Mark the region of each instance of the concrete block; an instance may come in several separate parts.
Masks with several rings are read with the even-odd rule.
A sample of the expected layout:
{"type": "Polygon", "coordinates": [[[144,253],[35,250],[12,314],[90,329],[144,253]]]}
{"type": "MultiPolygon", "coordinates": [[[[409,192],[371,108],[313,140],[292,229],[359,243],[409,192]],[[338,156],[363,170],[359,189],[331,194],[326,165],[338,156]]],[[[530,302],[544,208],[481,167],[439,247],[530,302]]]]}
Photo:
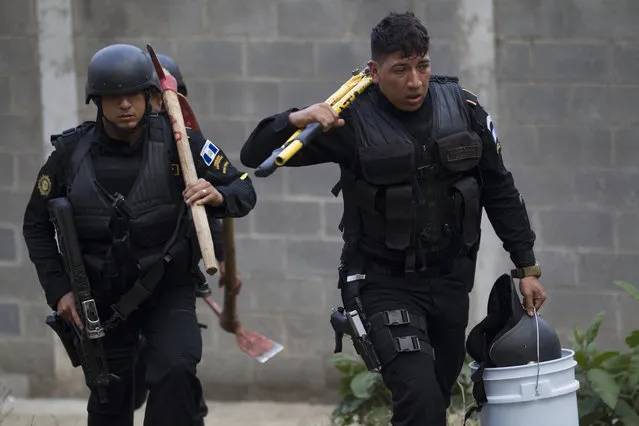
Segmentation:
{"type": "Polygon", "coordinates": [[[40,115],[32,116],[0,115],[0,128],[5,129],[3,148],[3,152],[20,153],[25,153],[40,154],[42,150],[42,140],[40,123],[41,119],[40,115]]]}
{"type": "Polygon", "coordinates": [[[564,126],[537,127],[539,150],[538,162],[547,166],[574,167],[607,167],[611,165],[612,146],[611,141],[611,133],[609,129],[600,127],[564,126]]]}
{"type": "MultiPolygon", "coordinates": [[[[346,23],[342,11],[342,1],[338,0],[307,0],[302,2],[296,1],[288,1],[278,2],[277,7],[278,19],[277,17],[279,35],[284,37],[299,38],[315,38],[320,37],[339,38],[344,32],[346,23]]],[[[292,59],[296,57],[291,56],[292,59]]]]}
{"type": "Polygon", "coordinates": [[[432,40],[440,40],[444,38],[453,39],[457,37],[459,30],[459,23],[457,19],[457,12],[459,8],[459,0],[433,0],[425,1],[416,0],[414,3],[414,12],[420,19],[427,29],[432,40]],[[421,5],[425,7],[426,11],[424,17],[418,12],[421,5]]]}
{"type": "Polygon", "coordinates": [[[535,166],[517,166],[511,165],[510,169],[514,177],[515,184],[519,191],[523,196],[527,204],[528,208],[545,207],[565,207],[573,205],[577,199],[574,192],[574,183],[575,179],[574,172],[555,167],[535,166]]]}
{"type": "Polygon", "coordinates": [[[338,89],[341,83],[331,82],[324,82],[304,81],[300,82],[294,81],[284,81],[280,83],[279,94],[279,98],[280,102],[278,110],[284,111],[290,108],[302,108],[317,103],[323,102],[333,93],[338,89]]]}
{"type": "Polygon", "coordinates": [[[262,0],[246,0],[239,2],[229,2],[225,0],[207,0],[206,5],[208,24],[208,32],[218,37],[225,36],[247,36],[253,38],[271,38],[277,36],[277,10],[276,3],[272,2],[266,2],[262,0]]]}
{"type": "Polygon", "coordinates": [[[639,95],[639,88],[633,87],[609,87],[598,86],[594,87],[575,87],[572,98],[570,102],[570,119],[577,124],[581,125],[602,126],[631,126],[639,124],[639,118],[634,112],[634,103],[633,98],[639,95]]]}
{"type": "Polygon", "coordinates": [[[216,114],[241,117],[247,119],[259,120],[266,116],[276,113],[279,105],[278,94],[278,84],[274,82],[218,82],[214,84],[215,97],[214,110],[216,114]]]}
{"type": "Polygon", "coordinates": [[[13,187],[15,184],[16,169],[15,166],[15,156],[10,154],[0,154],[0,186],[8,189],[13,187]]]}
{"type": "Polygon", "coordinates": [[[616,216],[614,220],[615,224],[615,237],[617,244],[617,249],[619,250],[633,252],[639,252],[639,227],[636,225],[639,224],[639,216],[635,213],[629,213],[616,216]]]}
{"type": "Polygon", "coordinates": [[[17,261],[18,257],[16,243],[17,238],[14,228],[0,227],[0,261],[9,262],[17,261]]]}
{"type": "Polygon", "coordinates": [[[335,198],[330,191],[339,179],[339,168],[336,164],[328,163],[327,164],[315,165],[309,167],[295,168],[290,170],[290,178],[287,182],[287,193],[294,196],[307,196],[320,197],[330,199],[335,198]]]}
{"type": "Polygon", "coordinates": [[[535,257],[542,267],[542,279],[551,295],[555,292],[555,289],[570,288],[575,288],[580,285],[577,279],[577,271],[578,255],[573,251],[568,252],[562,251],[553,251],[545,249],[543,244],[540,249],[535,249],[535,257]]]}
{"type": "Polygon", "coordinates": [[[636,29],[636,17],[639,12],[639,5],[631,0],[604,2],[600,0],[569,0],[561,3],[564,8],[564,28],[566,36],[576,38],[597,38],[612,39],[619,38],[635,40],[639,38],[639,34],[636,29]]]}
{"type": "Polygon", "coordinates": [[[553,0],[525,1],[499,0],[495,0],[493,7],[494,9],[494,18],[495,32],[500,38],[555,37],[560,37],[565,34],[565,18],[563,12],[563,2],[557,2],[553,0]]]}
{"type": "Polygon", "coordinates": [[[0,280],[0,298],[5,297],[15,299],[36,301],[35,302],[46,304],[43,290],[40,284],[34,267],[29,261],[25,261],[23,265],[9,264],[2,266],[2,280],[0,280]]]}
{"type": "Polygon", "coordinates": [[[6,60],[0,61],[0,77],[8,77],[25,72],[30,72],[39,69],[38,51],[38,47],[36,38],[6,38],[0,39],[0,50],[4,58],[11,58],[11,60],[6,60]]]}
{"type": "Polygon", "coordinates": [[[496,47],[496,77],[499,82],[511,83],[530,81],[532,73],[532,50],[529,42],[511,42],[507,40],[502,40],[498,39],[496,47]]]}
{"type": "Polygon", "coordinates": [[[544,43],[538,42],[533,45],[534,65],[533,77],[538,81],[581,83],[601,83],[609,81],[610,72],[609,45],[601,43],[544,43]]]}
{"type": "Polygon", "coordinates": [[[45,343],[37,342],[20,341],[12,339],[13,340],[0,340],[0,364],[6,372],[17,374],[24,374],[46,376],[50,376],[54,370],[53,353],[53,341],[45,343]]]}
{"type": "Polygon", "coordinates": [[[336,274],[340,259],[342,243],[338,242],[310,241],[286,241],[286,259],[287,271],[292,274],[303,274],[304,277],[310,274],[319,274],[323,273],[330,274],[336,274]]]}
{"type": "MultiPolygon", "coordinates": [[[[31,194],[30,192],[24,192],[20,193],[6,190],[0,190],[0,198],[5,204],[4,208],[0,211],[0,222],[8,223],[22,223],[26,206],[31,194]]],[[[35,176],[31,185],[35,185],[36,181],[35,176]]]]}
{"type": "Polygon", "coordinates": [[[255,209],[256,231],[259,234],[296,235],[317,236],[321,231],[321,226],[320,215],[321,205],[316,202],[289,201],[284,203],[276,201],[263,200],[259,209],[255,209]]]}
{"type": "Polygon", "coordinates": [[[183,76],[188,90],[188,99],[191,106],[199,121],[206,118],[214,113],[214,105],[215,97],[213,88],[215,87],[211,80],[202,78],[190,78],[187,76],[183,76]]]}
{"type": "Polygon", "coordinates": [[[625,84],[632,85],[636,84],[636,70],[639,69],[639,47],[634,43],[620,42],[614,46],[613,57],[613,82],[619,84],[625,84]]]}
{"type": "Polygon", "coordinates": [[[2,302],[0,305],[0,336],[6,337],[9,336],[13,337],[20,336],[22,331],[20,324],[20,309],[18,304],[10,302],[2,302]]]}
{"type": "Polygon", "coordinates": [[[494,123],[496,128],[502,149],[501,153],[506,167],[536,165],[540,164],[539,144],[537,142],[537,136],[536,127],[532,126],[510,125],[508,122],[501,122],[494,123]]]}
{"type": "Polygon", "coordinates": [[[6,77],[0,77],[0,114],[9,114],[11,111],[11,99],[12,101],[11,91],[10,78],[6,77]]]}
{"type": "Polygon", "coordinates": [[[248,74],[251,76],[285,78],[304,79],[310,78],[313,74],[313,52],[312,43],[308,42],[291,42],[287,41],[265,42],[259,42],[250,42],[248,46],[248,74]]]}
{"type": "MultiPolygon", "coordinates": [[[[617,307],[615,295],[608,293],[593,291],[555,290],[549,288],[548,298],[540,312],[547,321],[555,328],[572,330],[575,326],[583,332],[599,312],[605,312],[605,318],[601,326],[600,335],[617,334],[617,330],[615,318],[615,314],[617,307]],[[568,306],[572,306],[579,307],[579,309],[567,309],[568,306]]],[[[567,340],[562,342],[563,347],[567,346],[569,343],[567,340]]]]}
{"type": "Polygon", "coordinates": [[[316,356],[321,354],[323,358],[328,359],[333,350],[334,336],[334,332],[330,324],[330,310],[326,309],[321,315],[311,315],[307,314],[299,315],[286,315],[284,318],[284,323],[288,338],[287,341],[287,348],[290,353],[299,356],[316,356]]]}
{"type": "Polygon", "coordinates": [[[506,121],[511,124],[530,125],[563,125],[569,114],[570,88],[556,85],[532,85],[510,84],[502,87],[498,94],[500,117],[501,121],[506,121]]]}
{"type": "Polygon", "coordinates": [[[604,208],[610,211],[614,211],[635,210],[639,205],[639,195],[636,184],[639,178],[639,174],[633,171],[613,170],[606,170],[596,171],[594,170],[577,173],[575,177],[575,192],[578,200],[586,207],[595,207],[604,208]]]}
{"type": "Polygon", "coordinates": [[[639,151],[638,147],[639,131],[637,127],[632,128],[618,129],[614,131],[614,165],[617,167],[623,167],[632,169],[636,168],[639,163],[639,151]]]}
{"type": "Polygon", "coordinates": [[[250,297],[251,301],[250,312],[257,314],[281,314],[319,315],[326,312],[326,291],[329,283],[316,280],[278,279],[269,277],[263,278],[257,276],[250,279],[251,290],[250,297]]]}
{"type": "Polygon", "coordinates": [[[204,135],[222,149],[233,165],[239,169],[243,169],[243,166],[239,160],[239,153],[243,144],[246,140],[245,123],[242,121],[227,119],[208,119],[200,120],[198,119],[204,135]]]}
{"type": "Polygon", "coordinates": [[[544,247],[551,246],[575,249],[594,248],[608,250],[613,250],[612,218],[610,213],[579,209],[577,210],[566,210],[544,211],[537,212],[540,219],[541,227],[537,232],[544,247]]]}
{"type": "Polygon", "coordinates": [[[7,2],[0,3],[0,35],[14,37],[21,35],[29,35],[33,36],[37,35],[37,25],[36,0],[26,0],[14,4],[7,2]]]}
{"type": "Polygon", "coordinates": [[[211,40],[183,40],[179,39],[177,43],[177,50],[174,59],[179,65],[184,78],[201,77],[217,79],[228,77],[237,78],[242,75],[242,46],[239,42],[211,40]]]}
{"type": "Polygon", "coordinates": [[[33,189],[37,179],[39,171],[43,164],[42,156],[30,154],[19,154],[15,156],[15,166],[17,169],[17,190],[23,193],[29,194],[33,189]]]}
{"type": "Polygon", "coordinates": [[[34,69],[29,72],[25,72],[13,75],[10,80],[11,90],[11,111],[16,114],[25,115],[31,114],[36,115],[41,114],[41,105],[38,99],[40,99],[40,80],[39,69],[34,69]]]}
{"type": "MultiPolygon", "coordinates": [[[[618,288],[612,283],[617,280],[626,281],[632,283],[639,283],[639,272],[636,267],[639,260],[639,255],[633,254],[617,254],[585,253],[580,255],[578,271],[578,277],[580,285],[592,288],[602,292],[607,291],[613,291],[618,288]]],[[[571,306],[579,306],[577,303],[571,306]]]]}
{"type": "Polygon", "coordinates": [[[413,8],[413,3],[409,0],[395,0],[392,3],[384,0],[367,0],[366,2],[358,1],[348,2],[344,2],[344,9],[343,16],[348,29],[353,38],[364,41],[370,40],[372,28],[391,12],[402,13],[413,8]]]}
{"type": "MultiPolygon", "coordinates": [[[[329,79],[339,82],[332,91],[337,90],[341,84],[347,81],[352,75],[352,71],[358,68],[363,69],[370,58],[370,42],[318,42],[316,46],[317,50],[317,61],[316,76],[323,79],[329,79]]],[[[326,98],[332,92],[327,94],[326,98]]]]}
{"type": "Polygon", "coordinates": [[[455,42],[436,40],[431,42],[430,49],[430,55],[432,62],[431,69],[433,75],[443,75],[458,76],[460,71],[460,65],[459,50],[455,42]]]}
{"type": "Polygon", "coordinates": [[[265,273],[280,272],[284,269],[284,260],[286,247],[284,241],[277,239],[236,238],[236,247],[238,267],[241,271],[265,273]]]}

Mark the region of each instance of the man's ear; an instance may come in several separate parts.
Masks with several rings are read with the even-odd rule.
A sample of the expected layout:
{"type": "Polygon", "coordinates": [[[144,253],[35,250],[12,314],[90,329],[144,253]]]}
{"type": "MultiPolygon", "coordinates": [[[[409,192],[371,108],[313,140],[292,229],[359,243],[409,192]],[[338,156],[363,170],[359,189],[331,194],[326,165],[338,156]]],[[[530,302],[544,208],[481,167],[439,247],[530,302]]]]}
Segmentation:
{"type": "Polygon", "coordinates": [[[369,60],[367,65],[368,65],[372,80],[375,84],[379,83],[379,65],[376,61],[372,60],[369,60]]]}

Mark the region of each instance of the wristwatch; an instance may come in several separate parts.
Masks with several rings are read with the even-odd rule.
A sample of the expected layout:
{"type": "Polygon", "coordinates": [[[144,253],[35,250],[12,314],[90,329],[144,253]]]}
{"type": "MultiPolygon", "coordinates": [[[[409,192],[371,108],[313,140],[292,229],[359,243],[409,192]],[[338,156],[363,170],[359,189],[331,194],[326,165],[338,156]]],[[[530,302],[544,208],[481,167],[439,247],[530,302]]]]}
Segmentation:
{"type": "Polygon", "coordinates": [[[512,269],[511,272],[511,277],[519,279],[527,277],[535,277],[539,278],[541,275],[541,268],[539,264],[535,263],[534,265],[520,268],[512,269]]]}

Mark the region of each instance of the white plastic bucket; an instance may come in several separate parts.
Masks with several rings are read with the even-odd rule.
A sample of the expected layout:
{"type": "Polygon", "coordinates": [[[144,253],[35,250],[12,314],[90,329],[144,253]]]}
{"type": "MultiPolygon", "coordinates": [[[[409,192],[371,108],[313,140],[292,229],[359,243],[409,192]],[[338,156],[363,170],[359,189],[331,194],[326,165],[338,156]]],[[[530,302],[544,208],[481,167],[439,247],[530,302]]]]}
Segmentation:
{"type": "MultiPolygon", "coordinates": [[[[579,426],[577,403],[577,392],[580,383],[575,379],[574,369],[577,364],[573,357],[574,351],[562,348],[562,355],[560,359],[520,366],[499,368],[488,368],[484,370],[483,377],[487,400],[479,416],[481,426],[579,426]]],[[[474,361],[469,365],[473,373],[479,366],[474,361]]]]}

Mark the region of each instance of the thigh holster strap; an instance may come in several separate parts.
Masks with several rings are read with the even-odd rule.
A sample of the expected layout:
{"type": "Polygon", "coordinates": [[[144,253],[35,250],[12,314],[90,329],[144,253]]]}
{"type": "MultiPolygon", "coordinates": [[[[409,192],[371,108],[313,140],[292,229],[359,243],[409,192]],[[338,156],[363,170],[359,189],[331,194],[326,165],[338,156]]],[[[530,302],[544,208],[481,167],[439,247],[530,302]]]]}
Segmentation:
{"type": "Polygon", "coordinates": [[[418,330],[426,334],[426,322],[423,316],[412,314],[406,309],[399,310],[385,311],[374,314],[369,318],[370,330],[370,334],[378,356],[382,364],[387,364],[395,358],[399,353],[420,351],[425,353],[434,358],[434,353],[431,345],[416,334],[404,336],[395,336],[391,328],[403,326],[418,330]]]}

